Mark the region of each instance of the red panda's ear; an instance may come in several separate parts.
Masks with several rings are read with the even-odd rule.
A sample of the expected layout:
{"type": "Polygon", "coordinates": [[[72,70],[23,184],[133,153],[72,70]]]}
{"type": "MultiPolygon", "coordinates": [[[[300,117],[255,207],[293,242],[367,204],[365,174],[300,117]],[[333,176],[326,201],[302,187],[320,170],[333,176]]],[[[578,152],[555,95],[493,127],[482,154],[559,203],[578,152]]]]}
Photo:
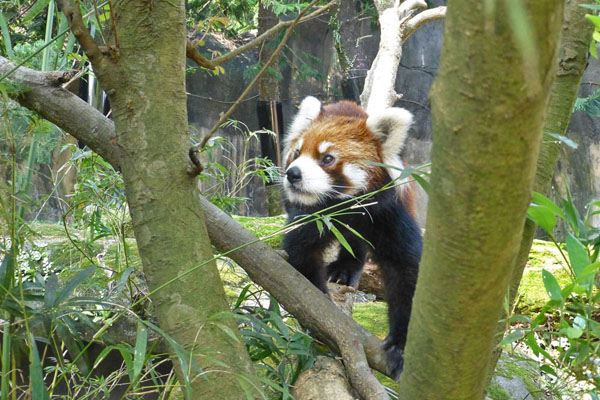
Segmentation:
{"type": "Polygon", "coordinates": [[[412,113],[405,109],[401,108],[388,108],[371,114],[366,121],[367,128],[381,141],[384,154],[394,155],[398,154],[403,146],[409,129],[413,121],[412,113]]]}
{"type": "Polygon", "coordinates": [[[296,139],[309,127],[313,120],[317,118],[321,111],[322,105],[320,101],[316,98],[311,96],[308,96],[301,102],[299,110],[288,130],[286,134],[285,143],[285,151],[289,150],[289,144],[296,139]]]}

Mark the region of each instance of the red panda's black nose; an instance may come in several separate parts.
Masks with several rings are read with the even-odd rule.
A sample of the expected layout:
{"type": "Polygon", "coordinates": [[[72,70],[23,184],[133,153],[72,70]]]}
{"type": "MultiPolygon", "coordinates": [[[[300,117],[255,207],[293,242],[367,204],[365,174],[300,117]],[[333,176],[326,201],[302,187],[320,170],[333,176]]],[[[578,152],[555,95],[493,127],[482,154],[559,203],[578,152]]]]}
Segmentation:
{"type": "Polygon", "coordinates": [[[297,167],[293,167],[289,168],[286,172],[287,178],[289,182],[293,184],[294,183],[298,182],[302,179],[301,170],[297,167]]]}

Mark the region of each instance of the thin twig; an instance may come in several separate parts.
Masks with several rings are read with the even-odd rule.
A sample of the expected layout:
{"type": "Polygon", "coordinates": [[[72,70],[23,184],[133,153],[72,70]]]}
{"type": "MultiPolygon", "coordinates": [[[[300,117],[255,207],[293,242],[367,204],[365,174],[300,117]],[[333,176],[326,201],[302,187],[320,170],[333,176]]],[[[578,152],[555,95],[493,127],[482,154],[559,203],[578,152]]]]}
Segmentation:
{"type": "Polygon", "coordinates": [[[102,59],[102,53],[85,26],[83,20],[79,7],[70,0],[56,0],[70,24],[72,31],[88,57],[92,63],[99,63],[102,59]]]}
{"type": "Polygon", "coordinates": [[[213,127],[208,134],[203,137],[199,144],[191,148],[189,152],[190,158],[195,166],[196,167],[189,171],[192,176],[198,175],[202,171],[202,167],[199,161],[197,154],[204,147],[208,141],[222,124],[229,118],[241,102],[250,92],[258,82],[283,49],[295,27],[299,22],[307,11],[320,0],[312,0],[307,7],[302,10],[289,27],[281,41],[273,53],[252,81],[246,88],[233,105],[220,117],[218,122],[213,127]]]}
{"type": "Polygon", "coordinates": [[[110,13],[110,17],[113,24],[114,33],[115,41],[115,45],[116,49],[119,49],[119,41],[118,37],[116,19],[116,15],[113,9],[112,0],[108,0],[109,9],[110,13]]]}
{"type": "Polygon", "coordinates": [[[322,7],[321,7],[305,17],[301,17],[299,21],[295,20],[280,22],[259,36],[247,43],[223,55],[210,60],[200,54],[192,42],[188,41],[186,51],[187,57],[191,59],[202,67],[213,70],[218,66],[249,50],[260,45],[267,40],[273,37],[284,28],[311,20],[323,14],[336,4],[338,0],[334,0],[322,7]]]}
{"type": "Polygon", "coordinates": [[[106,36],[102,28],[101,19],[96,0],[94,0],[93,3],[93,9],[98,25],[98,29],[102,39],[103,43],[107,44],[106,36]]]}

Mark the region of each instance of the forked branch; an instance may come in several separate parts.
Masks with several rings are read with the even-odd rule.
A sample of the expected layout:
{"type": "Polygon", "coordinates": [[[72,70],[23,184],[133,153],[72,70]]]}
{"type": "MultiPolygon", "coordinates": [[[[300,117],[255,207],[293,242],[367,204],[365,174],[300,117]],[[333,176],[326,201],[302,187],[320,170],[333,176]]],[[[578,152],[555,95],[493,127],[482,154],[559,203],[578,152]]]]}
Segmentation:
{"type": "MultiPolygon", "coordinates": [[[[187,47],[187,57],[191,59],[202,67],[209,69],[214,69],[218,66],[251,49],[260,45],[271,38],[284,29],[296,24],[308,21],[322,15],[330,9],[337,3],[337,0],[333,0],[309,14],[300,18],[299,21],[294,20],[284,21],[280,22],[259,36],[247,43],[223,55],[210,60],[200,54],[192,41],[188,40],[187,47]]],[[[302,11],[306,12],[311,6],[302,11]]]]}

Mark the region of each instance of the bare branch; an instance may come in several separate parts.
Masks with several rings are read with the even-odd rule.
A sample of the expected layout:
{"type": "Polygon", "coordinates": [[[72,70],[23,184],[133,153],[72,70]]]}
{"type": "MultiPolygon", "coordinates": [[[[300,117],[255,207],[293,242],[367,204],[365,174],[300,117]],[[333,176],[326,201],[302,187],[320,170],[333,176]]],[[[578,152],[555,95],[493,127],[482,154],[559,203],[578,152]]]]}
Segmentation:
{"type": "MultiPolygon", "coordinates": [[[[277,33],[286,28],[296,24],[305,22],[315,18],[323,14],[336,4],[338,0],[333,0],[324,6],[305,16],[300,18],[298,21],[292,20],[279,23],[256,38],[234,50],[221,56],[209,61],[214,65],[219,65],[251,49],[260,45],[265,41],[275,36],[277,33]]],[[[307,11],[316,2],[313,2],[303,10],[301,15],[307,11]]]]}
{"type": "Polygon", "coordinates": [[[192,41],[188,39],[186,46],[186,57],[190,59],[200,66],[204,68],[210,69],[212,70],[216,68],[216,64],[215,64],[210,60],[201,55],[192,41]]]}
{"type": "Polygon", "coordinates": [[[199,159],[194,153],[198,151],[204,147],[208,141],[222,124],[230,117],[241,102],[250,92],[258,82],[259,80],[278,56],[285,46],[289,38],[295,27],[299,22],[307,11],[316,4],[319,0],[314,0],[308,4],[290,24],[286,33],[277,47],[271,56],[266,62],[258,73],[230,108],[220,116],[219,120],[213,127],[208,134],[204,136],[200,143],[190,149],[190,158],[193,165],[188,169],[188,173],[193,176],[198,175],[202,170],[202,166],[195,162],[199,159]]]}
{"type": "MultiPolygon", "coordinates": [[[[251,49],[259,46],[264,42],[273,37],[282,30],[294,24],[295,25],[296,20],[291,20],[279,23],[259,36],[247,43],[223,55],[210,60],[200,54],[191,40],[188,40],[186,51],[187,57],[195,62],[202,67],[213,70],[218,66],[251,49]]],[[[333,0],[324,6],[301,18],[297,23],[302,23],[315,18],[323,14],[336,4],[338,0],[333,0]]]]}
{"type": "Polygon", "coordinates": [[[441,6],[434,8],[425,10],[411,18],[406,22],[402,28],[401,36],[403,42],[413,33],[419,28],[423,25],[429,22],[445,18],[446,10],[446,6],[441,6]]]}
{"type": "Polygon", "coordinates": [[[399,17],[402,18],[410,13],[415,11],[418,9],[427,9],[427,3],[423,0],[406,0],[399,5],[398,10],[399,17]]]}
{"type": "Polygon", "coordinates": [[[57,2],[69,22],[71,26],[71,30],[82,47],[92,64],[100,63],[102,59],[102,53],[85,26],[83,20],[83,18],[78,5],[73,3],[71,0],[57,0],[57,2]]]}

